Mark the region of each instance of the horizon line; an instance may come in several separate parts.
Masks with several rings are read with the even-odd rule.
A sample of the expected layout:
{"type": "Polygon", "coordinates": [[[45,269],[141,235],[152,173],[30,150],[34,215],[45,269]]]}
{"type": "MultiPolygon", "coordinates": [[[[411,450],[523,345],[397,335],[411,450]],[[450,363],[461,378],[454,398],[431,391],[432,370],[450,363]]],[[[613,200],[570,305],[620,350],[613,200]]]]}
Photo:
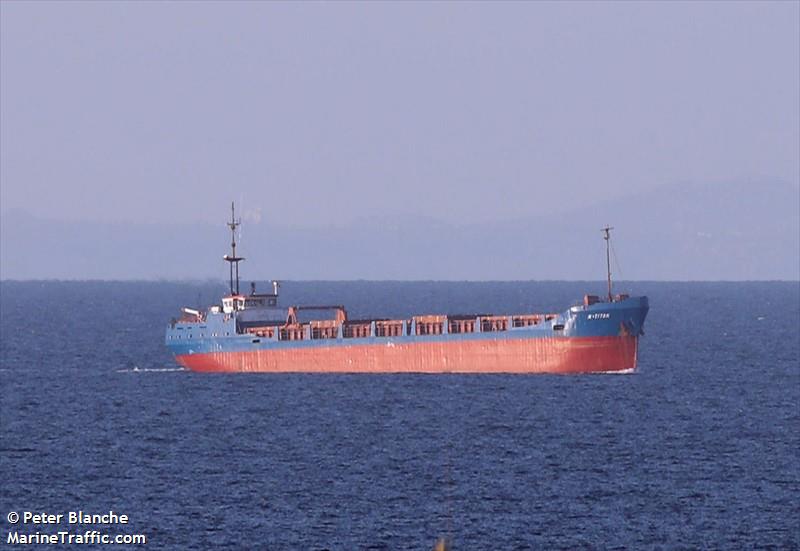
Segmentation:
{"type": "MultiPolygon", "coordinates": [[[[282,283],[457,283],[606,283],[605,279],[485,279],[477,280],[455,279],[373,279],[355,278],[357,279],[277,279],[282,283]]],[[[111,279],[91,278],[84,279],[66,278],[31,278],[27,279],[9,278],[0,278],[0,283],[167,283],[190,284],[214,284],[227,285],[227,281],[223,279],[209,278],[198,279],[184,278],[177,279],[167,278],[111,279]]],[[[627,279],[613,280],[617,283],[796,283],[800,284],[800,278],[796,279],[644,279],[627,279]]],[[[272,279],[247,280],[258,283],[271,282],[272,279]]]]}

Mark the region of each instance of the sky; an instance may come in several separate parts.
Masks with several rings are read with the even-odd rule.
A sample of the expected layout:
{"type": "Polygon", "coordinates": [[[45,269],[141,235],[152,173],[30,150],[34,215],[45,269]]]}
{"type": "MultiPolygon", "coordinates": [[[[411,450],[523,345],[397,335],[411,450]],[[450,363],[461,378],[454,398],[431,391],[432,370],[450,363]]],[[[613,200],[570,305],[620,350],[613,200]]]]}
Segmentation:
{"type": "Polygon", "coordinates": [[[713,183],[721,186],[764,181],[800,185],[800,2],[461,3],[457,2],[287,3],[26,2],[2,1],[0,11],[0,213],[22,211],[38,218],[71,221],[120,221],[152,224],[214,222],[226,216],[229,202],[236,199],[248,221],[301,227],[351,224],[367,217],[421,216],[457,225],[535,219],[662,187],[713,183]]]}

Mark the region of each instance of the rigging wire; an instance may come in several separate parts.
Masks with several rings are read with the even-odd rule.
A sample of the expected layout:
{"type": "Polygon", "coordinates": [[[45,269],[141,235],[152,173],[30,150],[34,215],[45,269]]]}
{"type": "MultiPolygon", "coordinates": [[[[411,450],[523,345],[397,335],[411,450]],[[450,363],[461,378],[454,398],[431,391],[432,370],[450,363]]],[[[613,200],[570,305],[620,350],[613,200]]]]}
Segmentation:
{"type": "Polygon", "coordinates": [[[616,253],[614,248],[613,241],[610,241],[610,246],[615,267],[619,276],[618,280],[625,280],[619,263],[617,257],[616,253]]]}

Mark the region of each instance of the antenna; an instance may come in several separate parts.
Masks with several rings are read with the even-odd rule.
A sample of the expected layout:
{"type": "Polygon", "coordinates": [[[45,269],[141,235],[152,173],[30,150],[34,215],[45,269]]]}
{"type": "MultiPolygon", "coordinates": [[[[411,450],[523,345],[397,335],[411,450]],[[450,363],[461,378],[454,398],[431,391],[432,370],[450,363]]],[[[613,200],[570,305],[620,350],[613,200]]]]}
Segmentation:
{"type": "Polygon", "coordinates": [[[600,230],[604,232],[604,239],[606,242],[607,271],[608,299],[609,303],[613,301],[612,288],[611,272],[610,263],[610,231],[615,228],[607,226],[600,230]]]}
{"type": "Polygon", "coordinates": [[[236,220],[234,201],[231,204],[231,221],[227,223],[227,224],[231,231],[231,255],[226,255],[222,258],[230,264],[230,291],[231,295],[235,294],[239,295],[239,274],[238,263],[245,259],[242,257],[236,257],[236,228],[241,225],[241,219],[236,220]]]}

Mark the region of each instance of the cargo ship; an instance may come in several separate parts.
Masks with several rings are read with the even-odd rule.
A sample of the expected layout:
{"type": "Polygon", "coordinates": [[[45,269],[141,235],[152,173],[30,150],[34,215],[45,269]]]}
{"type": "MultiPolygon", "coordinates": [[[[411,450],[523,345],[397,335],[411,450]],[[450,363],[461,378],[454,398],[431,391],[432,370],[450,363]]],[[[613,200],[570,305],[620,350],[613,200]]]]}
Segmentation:
{"type": "Polygon", "coordinates": [[[402,319],[351,319],[343,305],[279,305],[278,281],[272,281],[272,293],[258,293],[253,283],[249,293],[240,292],[239,263],[245,259],[236,255],[236,230],[240,224],[232,204],[229,226],[231,233],[231,253],[222,257],[229,265],[229,293],[204,311],[182,307],[181,316],[172,320],[166,330],[166,344],[180,365],[191,370],[206,372],[439,373],[567,373],[616,372],[636,370],[638,342],[649,307],[647,297],[612,293],[609,247],[611,227],[603,228],[606,246],[608,296],[585,295],[582,301],[559,313],[481,314],[447,315],[425,314],[402,319]]]}

